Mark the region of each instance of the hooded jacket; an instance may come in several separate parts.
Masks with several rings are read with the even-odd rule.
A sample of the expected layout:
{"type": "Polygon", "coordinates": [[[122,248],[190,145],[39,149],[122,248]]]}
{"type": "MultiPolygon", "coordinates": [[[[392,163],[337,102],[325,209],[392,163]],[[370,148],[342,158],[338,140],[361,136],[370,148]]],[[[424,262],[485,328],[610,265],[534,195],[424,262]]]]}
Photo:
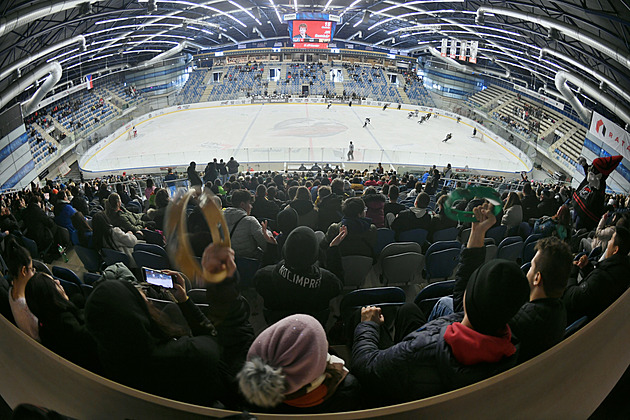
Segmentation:
{"type": "Polygon", "coordinates": [[[214,337],[206,336],[173,338],[168,336],[150,316],[146,301],[131,283],[123,281],[106,281],[94,289],[86,304],[85,316],[88,329],[96,341],[101,362],[107,377],[128,386],[163,397],[200,405],[211,405],[224,395],[227,379],[224,373],[225,369],[220,359],[221,350],[214,337]]]}
{"type": "Polygon", "coordinates": [[[318,255],[318,244],[314,232],[309,227],[298,227],[289,234],[283,249],[284,259],[277,264],[268,266],[258,270],[254,278],[254,282],[257,291],[263,298],[267,309],[274,311],[286,311],[285,317],[291,313],[303,313],[313,315],[317,312],[327,309],[330,300],[340,294],[342,287],[341,282],[337,276],[328,270],[318,267],[317,263],[318,255]]]}
{"type": "Polygon", "coordinates": [[[391,228],[396,231],[397,236],[402,232],[414,229],[421,229],[430,230],[431,224],[431,218],[426,209],[416,208],[418,207],[413,207],[407,210],[401,211],[391,225],[391,228]]]}

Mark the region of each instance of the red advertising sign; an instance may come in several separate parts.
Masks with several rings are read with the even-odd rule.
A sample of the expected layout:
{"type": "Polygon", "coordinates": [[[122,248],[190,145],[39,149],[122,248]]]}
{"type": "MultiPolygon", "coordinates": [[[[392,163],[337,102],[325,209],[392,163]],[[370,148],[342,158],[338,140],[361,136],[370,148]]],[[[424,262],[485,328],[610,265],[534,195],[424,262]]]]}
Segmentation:
{"type": "Polygon", "coordinates": [[[293,42],[300,42],[304,43],[313,42],[322,42],[327,43],[331,41],[332,31],[332,22],[328,21],[312,21],[296,20],[292,22],[292,38],[293,42]]]}
{"type": "Polygon", "coordinates": [[[324,49],[328,48],[328,44],[327,43],[309,42],[294,42],[293,47],[296,48],[319,48],[324,49]]]}

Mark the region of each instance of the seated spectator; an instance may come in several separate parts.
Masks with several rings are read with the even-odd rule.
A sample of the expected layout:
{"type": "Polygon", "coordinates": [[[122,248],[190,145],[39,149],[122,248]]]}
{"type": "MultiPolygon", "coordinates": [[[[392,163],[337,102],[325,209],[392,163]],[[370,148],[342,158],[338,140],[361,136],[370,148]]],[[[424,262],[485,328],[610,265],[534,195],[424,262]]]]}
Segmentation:
{"type": "Polygon", "coordinates": [[[36,273],[27,283],[25,291],[25,297],[29,308],[38,320],[40,338],[43,345],[60,356],[84,368],[94,372],[100,372],[100,364],[97,353],[96,343],[86,328],[83,316],[83,311],[75,306],[69,299],[59,281],[44,273],[36,273]]]}
{"type": "Polygon", "coordinates": [[[252,197],[248,190],[235,190],[232,194],[232,207],[225,208],[224,213],[231,239],[231,245],[235,252],[237,257],[244,257],[258,259],[262,256],[267,244],[265,237],[262,231],[263,228],[256,218],[250,215],[252,207],[252,197]]]}
{"type": "Polygon", "coordinates": [[[312,202],[310,193],[305,186],[301,186],[296,189],[295,195],[295,199],[290,202],[289,206],[297,211],[298,215],[298,226],[307,226],[313,229],[317,229],[318,219],[317,211],[314,207],[312,202]]]}
{"type": "Polygon", "coordinates": [[[24,225],[26,229],[26,236],[36,242],[38,250],[45,251],[46,249],[59,242],[57,226],[52,218],[45,213],[42,200],[39,196],[34,195],[29,199],[29,203],[23,214],[24,221],[24,225]]]}
{"type": "Polygon", "coordinates": [[[425,193],[428,195],[432,195],[436,194],[439,185],[440,175],[440,171],[437,169],[433,169],[432,175],[427,179],[425,187],[425,193]]]}
{"type": "Polygon", "coordinates": [[[134,247],[139,242],[133,232],[124,232],[118,227],[114,227],[110,222],[105,212],[100,212],[95,214],[92,220],[93,234],[93,244],[95,249],[100,253],[103,248],[110,249],[123,252],[129,256],[131,266],[135,265],[132,255],[134,247]]]}
{"type": "Polygon", "coordinates": [[[406,208],[403,204],[398,203],[399,193],[399,187],[394,185],[389,187],[388,194],[389,201],[385,204],[383,210],[385,217],[387,226],[390,227],[389,221],[391,217],[392,222],[394,219],[401,211],[406,210],[406,208]],[[386,216],[391,213],[393,217],[386,216]]]}
{"type": "MultiPolygon", "coordinates": [[[[342,200],[342,196],[333,193],[331,187],[325,186],[320,186],[318,189],[318,199],[316,200],[316,204],[318,212],[318,225],[317,230],[326,232],[331,224],[339,222],[342,217],[341,206],[342,200]]],[[[341,180],[341,185],[343,188],[343,183],[341,180]]]]}
{"type": "Polygon", "coordinates": [[[259,184],[256,188],[256,193],[254,202],[252,206],[251,214],[258,219],[265,219],[276,220],[278,213],[280,209],[279,205],[274,201],[267,198],[267,187],[263,184],[259,184]]]}
{"type": "Polygon", "coordinates": [[[342,225],[347,228],[347,235],[341,244],[339,244],[339,251],[342,256],[351,255],[359,255],[368,256],[374,258],[374,249],[377,239],[377,230],[370,220],[365,217],[366,209],[364,202],[361,198],[355,197],[345,200],[342,206],[343,217],[340,222],[331,224],[326,233],[325,238],[321,243],[324,248],[333,242],[334,238],[338,236],[342,225]]]}
{"type": "Polygon", "coordinates": [[[151,178],[146,179],[146,187],[144,193],[144,195],[147,201],[149,201],[151,196],[154,192],[156,188],[151,178]]]}
{"type": "Polygon", "coordinates": [[[396,231],[397,237],[402,232],[414,229],[424,229],[428,231],[431,225],[431,217],[427,211],[427,207],[430,201],[430,198],[428,194],[423,192],[417,196],[414,203],[414,207],[408,209],[400,212],[390,224],[391,228],[396,231]]]}
{"type": "Polygon", "coordinates": [[[618,226],[630,228],[630,213],[614,213],[611,218],[611,214],[608,212],[602,216],[594,233],[592,239],[589,237],[581,239],[580,249],[589,254],[593,249],[598,248],[605,250],[610,239],[615,231],[615,227],[618,226]]]}
{"type": "Polygon", "coordinates": [[[156,209],[148,212],[149,217],[155,222],[155,228],[158,230],[164,230],[164,221],[169,203],[170,203],[170,198],[167,190],[161,188],[156,190],[155,197],[155,201],[156,209]]]}
{"type": "MultiPolygon", "coordinates": [[[[368,394],[368,398],[381,399],[389,403],[410,401],[442,393],[480,381],[513,367],[517,363],[518,348],[507,323],[527,300],[529,289],[525,276],[515,263],[502,260],[494,260],[480,267],[464,258],[457,274],[457,284],[465,287],[465,292],[458,287],[454,292],[454,301],[463,300],[464,312],[433,320],[418,330],[419,325],[409,325],[406,331],[412,331],[397,344],[384,350],[379,350],[380,325],[385,322],[380,309],[372,306],[361,309],[361,321],[356,328],[352,353],[352,372],[360,381],[366,392],[377,390],[368,394]]],[[[477,236],[483,245],[483,234],[496,222],[488,207],[478,207],[475,212],[478,222],[473,224],[472,236],[477,236]],[[481,228],[484,233],[476,233],[481,228]]]]}
{"type": "Polygon", "coordinates": [[[428,240],[433,243],[433,234],[437,231],[453,227],[457,227],[457,221],[447,217],[444,211],[444,203],[447,201],[448,197],[447,195],[443,195],[439,197],[436,203],[436,212],[431,218],[428,240]]]}
{"type": "Polygon", "coordinates": [[[30,311],[25,298],[25,291],[26,285],[35,272],[30,254],[27,249],[19,245],[14,236],[9,236],[5,241],[5,261],[8,267],[9,283],[10,287],[8,291],[8,296],[4,297],[8,299],[12,317],[19,329],[34,339],[39,341],[38,321],[36,316],[30,311]]]}
{"type": "Polygon", "coordinates": [[[325,331],[315,318],[300,314],[286,317],[264,330],[250,347],[245,364],[237,376],[240,390],[248,402],[254,405],[253,411],[294,414],[320,413],[350,411],[359,409],[360,392],[359,383],[348,371],[343,360],[330,354],[325,331]]]}
{"type": "MultiPolygon", "coordinates": [[[[342,284],[338,277],[331,272],[318,266],[319,244],[313,230],[305,226],[299,226],[290,233],[282,250],[283,259],[277,265],[270,265],[257,271],[254,281],[258,294],[263,298],[265,307],[269,312],[270,324],[288,315],[298,313],[309,314],[316,317],[325,325],[328,315],[329,301],[341,292],[342,284]],[[317,316],[322,312],[326,312],[325,316],[317,316]]],[[[339,237],[331,243],[330,248],[335,248],[343,239],[342,230],[339,237]]]]}
{"type": "Polygon", "coordinates": [[[70,203],[73,208],[79,211],[85,215],[89,214],[89,208],[88,201],[82,191],[78,187],[74,186],[70,189],[73,197],[70,203]]]}
{"type": "Polygon", "coordinates": [[[422,183],[418,181],[418,182],[415,183],[414,188],[410,190],[407,194],[407,197],[415,197],[422,192],[423,188],[422,183]]]}
{"type": "Polygon", "coordinates": [[[558,210],[556,214],[552,217],[544,216],[536,221],[532,232],[536,234],[541,234],[545,237],[552,236],[556,236],[562,240],[566,240],[570,239],[572,231],[572,225],[570,213],[567,205],[563,205],[558,210]]]}
{"type": "Polygon", "coordinates": [[[384,209],[386,198],[383,194],[377,192],[374,187],[368,187],[364,192],[362,198],[367,208],[366,217],[372,220],[372,222],[377,228],[381,228],[385,226],[384,217],[384,209]]]}
{"type": "Polygon", "coordinates": [[[531,186],[531,182],[525,182],[523,188],[523,196],[521,199],[521,203],[523,214],[523,221],[529,222],[530,219],[539,217],[538,212],[538,207],[539,201],[534,192],[531,186]]]}
{"type": "Polygon", "coordinates": [[[122,203],[125,207],[131,200],[131,199],[125,190],[123,184],[119,183],[117,184],[116,185],[116,192],[120,197],[122,203]]]}
{"type": "Polygon", "coordinates": [[[567,244],[555,238],[546,238],[537,242],[535,255],[531,262],[531,266],[527,274],[530,290],[529,302],[525,303],[509,323],[513,333],[522,342],[518,358],[519,364],[542,353],[562,340],[567,324],[567,313],[561,298],[566,286],[571,269],[572,252],[567,244]]]}
{"type": "MultiPolygon", "coordinates": [[[[518,228],[520,224],[523,220],[523,212],[520,200],[516,192],[510,192],[507,198],[504,208],[504,213],[501,221],[501,225],[505,225],[509,233],[511,229],[518,228]]],[[[510,237],[510,234],[506,235],[510,237]]]]}
{"type": "Polygon", "coordinates": [[[84,247],[89,248],[93,248],[93,232],[85,217],[82,212],[78,211],[71,218],[73,225],[77,233],[79,244],[84,247]]]}
{"type": "Polygon", "coordinates": [[[203,268],[213,273],[227,268],[229,278],[219,284],[208,286],[207,295],[210,305],[209,320],[186,295],[185,280],[179,272],[167,271],[174,279],[173,295],[192,332],[192,337],[161,315],[131,282],[112,280],[105,281],[94,289],[86,304],[85,318],[88,329],[96,341],[105,376],[122,384],[156,395],[193,404],[212,406],[219,400],[224,406],[235,405],[230,401],[236,393],[234,377],[242,365],[253,338],[253,331],[248,322],[248,306],[238,292],[236,284],[234,255],[231,249],[210,245],[206,250],[202,259],[203,268]]]}
{"type": "Polygon", "coordinates": [[[141,219],[143,215],[139,214],[133,213],[121,206],[121,200],[117,193],[111,193],[108,198],[105,207],[105,212],[109,220],[112,225],[120,228],[124,232],[139,232],[149,224],[141,219]]]}
{"type": "Polygon", "coordinates": [[[537,205],[537,209],[539,217],[546,216],[550,217],[556,214],[560,206],[558,202],[552,195],[550,190],[544,189],[542,192],[541,199],[540,203],[537,205]]]}
{"type": "Polygon", "coordinates": [[[630,264],[628,254],[630,250],[630,231],[623,227],[617,227],[607,246],[603,259],[595,266],[589,261],[587,255],[583,255],[576,261],[563,297],[567,310],[569,324],[585,315],[591,320],[601,313],[626,291],[630,284],[630,264]],[[583,278],[578,284],[578,274],[583,278]]]}
{"type": "Polygon", "coordinates": [[[73,232],[74,228],[72,224],[71,218],[74,213],[76,213],[76,209],[71,206],[67,196],[67,190],[60,190],[57,196],[57,200],[54,207],[55,221],[59,226],[66,228],[69,232],[73,232]]]}

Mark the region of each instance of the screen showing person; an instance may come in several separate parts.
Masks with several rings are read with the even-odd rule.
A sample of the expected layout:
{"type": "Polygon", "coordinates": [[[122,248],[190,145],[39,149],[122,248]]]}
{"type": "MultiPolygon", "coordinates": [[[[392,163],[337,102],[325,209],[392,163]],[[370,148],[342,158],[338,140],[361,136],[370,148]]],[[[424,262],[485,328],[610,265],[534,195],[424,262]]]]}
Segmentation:
{"type": "Polygon", "coordinates": [[[169,288],[169,289],[173,288],[173,281],[172,276],[164,273],[159,270],[150,269],[150,268],[143,267],[143,272],[145,280],[148,283],[160,286],[164,288],[169,288]]]}
{"type": "Polygon", "coordinates": [[[307,31],[309,26],[305,23],[303,22],[298,24],[298,32],[294,37],[294,41],[298,41],[305,40],[308,38],[307,31]]]}

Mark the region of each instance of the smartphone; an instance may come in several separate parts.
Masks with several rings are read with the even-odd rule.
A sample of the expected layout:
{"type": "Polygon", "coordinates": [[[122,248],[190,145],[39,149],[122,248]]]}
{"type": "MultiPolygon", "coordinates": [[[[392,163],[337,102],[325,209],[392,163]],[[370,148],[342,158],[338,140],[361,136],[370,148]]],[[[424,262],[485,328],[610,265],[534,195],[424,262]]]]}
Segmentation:
{"type": "Polygon", "coordinates": [[[145,282],[163,287],[164,288],[172,289],[174,280],[173,276],[166,274],[159,270],[143,267],[142,269],[145,282]]]}

